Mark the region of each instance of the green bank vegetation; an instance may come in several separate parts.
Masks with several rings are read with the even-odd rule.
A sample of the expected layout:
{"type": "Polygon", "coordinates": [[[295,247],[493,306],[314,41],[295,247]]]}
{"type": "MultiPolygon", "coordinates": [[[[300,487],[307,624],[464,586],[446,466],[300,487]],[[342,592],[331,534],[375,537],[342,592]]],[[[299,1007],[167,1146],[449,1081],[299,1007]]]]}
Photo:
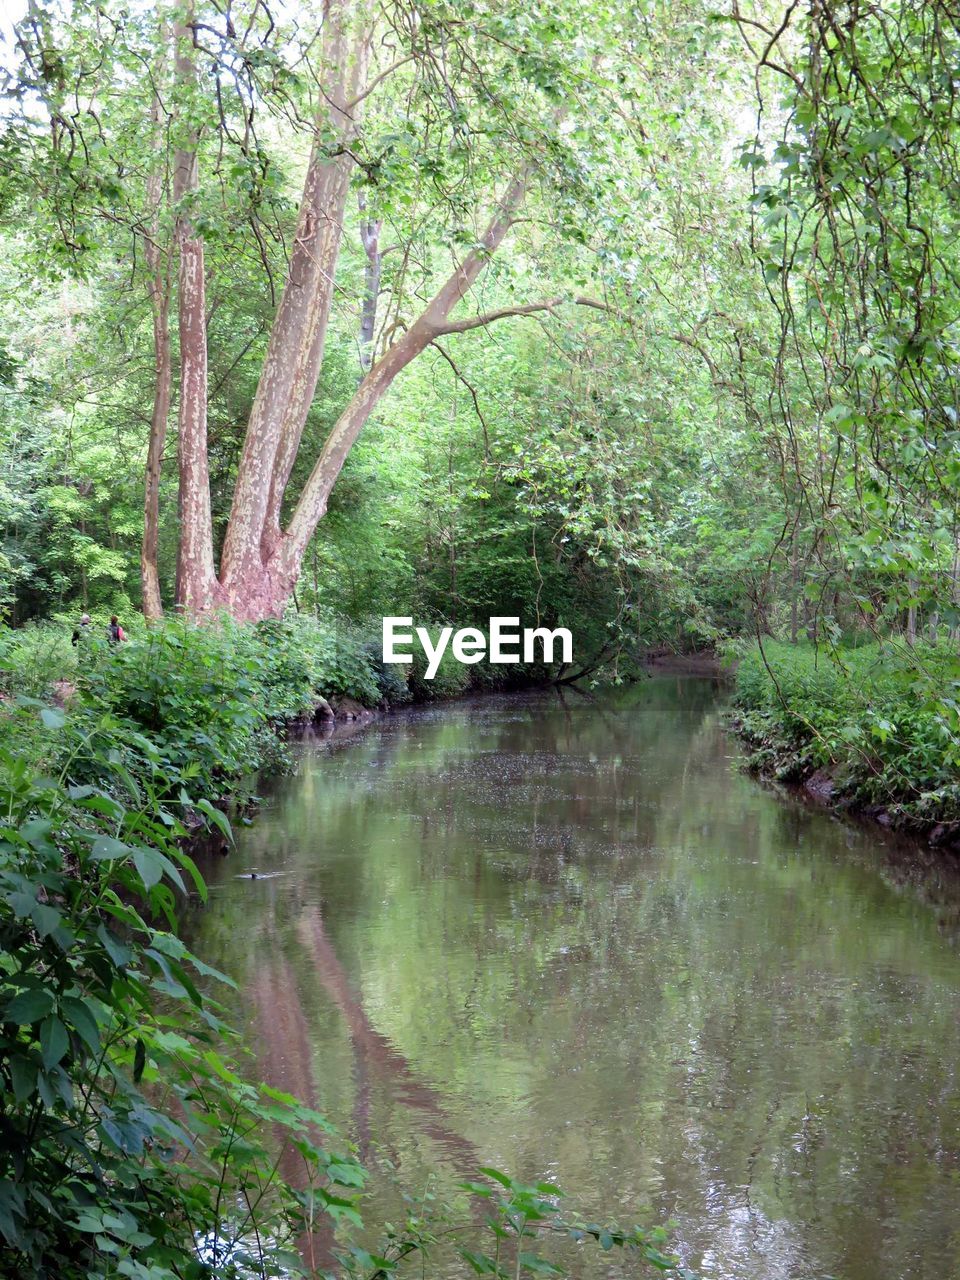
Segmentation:
{"type": "MultiPolygon", "coordinates": [[[[227,1274],[235,1262],[196,1242],[243,1235],[266,1165],[248,1130],[259,1116],[297,1127],[297,1106],[242,1087],[217,1056],[228,1038],[175,937],[171,892],[191,869],[180,844],[185,828],[278,759],[277,728],[338,693],[367,705],[462,692],[467,675],[447,659],[434,684],[383,669],[375,644],[383,613],[469,627],[497,614],[573,631],[578,667],[595,679],[627,679],[648,650],[726,647],[739,656],[743,727],[765,758],[791,777],[826,768],[841,793],[931,827],[956,821],[960,599],[960,290],[955,13],[945,0],[799,6],[497,0],[334,0],[322,6],[188,0],[141,4],[27,1],[5,47],[0,164],[0,639],[5,940],[0,1225],[19,1273],[227,1274]],[[116,650],[69,636],[84,609],[102,626],[116,612],[134,639],[116,650]],[[56,686],[76,688],[65,714],[48,705],[56,686]]],[[[290,1236],[291,1198],[277,1194],[278,1221],[256,1238],[269,1254],[290,1236]]],[[[535,1193],[507,1186],[505,1198],[528,1196],[507,1233],[536,1218],[535,1193]]],[[[330,1192],[327,1148],[302,1153],[330,1192]]],[[[503,1274],[497,1253],[464,1259],[478,1274],[503,1274]]]]}
{"type": "Polygon", "coordinates": [[[203,628],[174,622],[114,650],[90,637],[81,642],[75,694],[63,711],[24,695],[3,709],[4,745],[0,746],[0,1068],[3,1086],[0,1203],[3,1275],[126,1276],[134,1278],[288,1276],[320,1264],[356,1276],[386,1276],[412,1257],[459,1259],[477,1274],[562,1274],[563,1254],[543,1241],[595,1242],[601,1250],[625,1249],[658,1271],[682,1274],[666,1252],[664,1230],[582,1222],[564,1213],[559,1187],[524,1185],[493,1169],[462,1190],[463,1204],[426,1197],[397,1226],[364,1229],[361,1212],[366,1173],[323,1116],[255,1078],[251,1061],[224,1017],[216,992],[231,980],[191,954],[177,936],[177,912],[187,893],[204,898],[207,887],[188,849],[198,819],[230,841],[229,819],[207,798],[234,795],[255,772],[277,764],[277,729],[314,706],[318,679],[327,691],[378,698],[377,668],[360,639],[310,625],[203,628]],[[482,1231],[469,1213],[468,1198],[486,1204],[490,1226],[482,1231]],[[295,1153],[298,1173],[292,1184],[281,1175],[285,1150],[295,1153]]]}
{"type": "Polygon", "coordinates": [[[952,840],[960,822],[960,754],[957,737],[950,727],[956,713],[955,691],[960,685],[960,661],[954,646],[917,643],[907,653],[891,643],[835,648],[767,642],[751,650],[739,663],[736,680],[739,728],[751,748],[753,766],[783,781],[804,782],[816,775],[822,795],[879,815],[909,829],[935,834],[937,841],[952,840]]]}

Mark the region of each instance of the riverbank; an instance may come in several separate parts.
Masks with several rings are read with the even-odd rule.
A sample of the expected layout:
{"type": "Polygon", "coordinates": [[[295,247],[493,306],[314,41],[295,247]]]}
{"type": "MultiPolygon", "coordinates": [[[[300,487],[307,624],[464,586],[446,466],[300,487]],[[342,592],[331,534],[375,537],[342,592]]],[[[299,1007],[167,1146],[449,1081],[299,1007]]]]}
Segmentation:
{"type": "Polygon", "coordinates": [[[731,668],[723,663],[719,655],[713,650],[702,650],[690,653],[681,653],[668,649],[655,649],[647,652],[642,659],[643,668],[656,674],[679,674],[718,678],[730,678],[733,674],[731,668]]]}
{"type": "Polygon", "coordinates": [[[251,626],[238,626],[226,618],[200,628],[175,618],[151,627],[136,626],[125,644],[109,645],[95,623],[72,644],[69,628],[53,622],[16,631],[0,627],[0,713],[21,755],[39,768],[56,767],[59,740],[35,711],[46,706],[57,723],[63,718],[80,733],[92,733],[101,723],[114,732],[125,768],[138,785],[148,781],[191,827],[197,825],[197,811],[181,798],[201,795],[218,806],[251,799],[258,776],[282,772],[288,762],[284,742],[302,724],[327,721],[358,722],[411,703],[456,697],[473,689],[510,687],[524,679],[524,672],[465,666],[445,658],[435,679],[427,682],[422,660],[404,669],[382,663],[377,632],[334,616],[305,615],[251,626]]]}
{"type": "Polygon", "coordinates": [[[797,786],[818,803],[906,833],[945,849],[960,851],[960,750],[956,705],[949,692],[960,677],[957,655],[945,646],[919,645],[910,648],[894,642],[848,649],[767,643],[744,654],[738,666],[731,724],[748,749],[748,768],[758,775],[797,786]]]}

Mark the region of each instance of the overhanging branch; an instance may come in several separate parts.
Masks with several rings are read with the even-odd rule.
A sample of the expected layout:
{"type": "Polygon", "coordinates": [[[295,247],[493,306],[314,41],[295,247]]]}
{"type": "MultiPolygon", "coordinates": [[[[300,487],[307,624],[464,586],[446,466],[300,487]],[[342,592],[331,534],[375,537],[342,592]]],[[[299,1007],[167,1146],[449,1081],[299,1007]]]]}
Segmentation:
{"type": "Polygon", "coordinates": [[[465,332],[491,324],[501,319],[552,311],[563,304],[571,304],[589,307],[620,316],[619,310],[601,300],[583,295],[571,298],[563,296],[495,310],[457,321],[448,322],[437,328],[437,335],[442,336],[465,332]]]}

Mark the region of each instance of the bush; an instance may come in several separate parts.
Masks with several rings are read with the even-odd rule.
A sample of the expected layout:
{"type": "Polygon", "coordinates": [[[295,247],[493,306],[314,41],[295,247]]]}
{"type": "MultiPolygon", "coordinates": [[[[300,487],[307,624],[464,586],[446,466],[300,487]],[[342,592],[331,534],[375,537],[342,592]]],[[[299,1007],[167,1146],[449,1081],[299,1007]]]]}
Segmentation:
{"type": "Polygon", "coordinates": [[[316,619],[309,616],[301,616],[281,625],[289,626],[297,644],[303,651],[313,689],[324,696],[335,695],[348,696],[366,706],[375,706],[382,701],[381,687],[377,677],[376,664],[370,653],[372,643],[368,635],[359,628],[332,617],[316,619]]]}
{"type": "Polygon", "coordinates": [[[407,682],[406,667],[393,663],[384,663],[382,655],[382,644],[380,639],[376,641],[368,641],[364,646],[364,654],[374,673],[379,694],[379,701],[390,707],[402,706],[411,702],[413,695],[407,682]]]}
{"type": "Polygon", "coordinates": [[[904,816],[960,814],[960,790],[956,782],[960,759],[960,722],[957,693],[960,688],[960,660],[950,647],[919,644],[912,649],[892,642],[833,650],[768,642],[744,655],[737,672],[737,701],[743,712],[742,729],[755,749],[755,761],[787,779],[798,778],[816,768],[829,766],[841,790],[855,800],[892,805],[904,816]]]}
{"type": "Polygon", "coordinates": [[[71,643],[71,632],[55,623],[31,623],[18,630],[0,626],[0,689],[10,696],[26,696],[40,698],[48,696],[57,681],[72,682],[76,674],[78,653],[71,643]]]}
{"type": "MultiPolygon", "coordinates": [[[[241,626],[223,619],[201,626],[174,619],[144,631],[140,637],[118,646],[101,648],[79,669],[76,717],[88,720],[109,712],[124,728],[146,735],[160,755],[164,773],[175,795],[182,788],[221,798],[268,763],[277,767],[282,749],[275,734],[278,726],[313,712],[319,695],[346,694],[366,705],[375,705],[383,699],[375,670],[358,634],[315,619],[296,619],[241,626]]],[[[126,765],[135,772],[143,766],[135,748],[126,752],[126,765]]]]}
{"type": "MultiPolygon", "coordinates": [[[[454,698],[462,695],[471,685],[471,674],[477,668],[461,664],[453,655],[451,645],[446,646],[433,680],[426,680],[428,661],[423,646],[418,643],[413,645],[413,663],[408,667],[410,692],[416,701],[426,702],[454,698]]],[[[432,644],[437,644],[441,627],[429,627],[432,644]]]]}
{"type": "Polygon", "coordinates": [[[136,772],[140,765],[140,740],[129,733],[146,735],[158,753],[164,775],[175,795],[181,787],[194,787],[203,794],[223,797],[235,782],[258,770],[272,731],[270,719],[279,715],[283,701],[269,682],[265,652],[248,631],[234,626],[197,626],[173,620],[148,631],[141,638],[96,654],[96,660],[81,664],[78,680],[79,700],[73,712],[81,726],[96,722],[107,713],[124,729],[125,763],[136,772]]]}
{"type": "Polygon", "coordinates": [[[0,1276],[55,1275],[65,1280],[104,1276],[277,1275],[289,1272],[287,1246],[300,1226],[303,1196],[278,1181],[275,1158],[255,1136],[278,1124],[288,1132],[312,1173],[311,1210],[341,1216],[364,1175],[354,1160],[313,1142],[310,1127],[326,1123],[290,1098],[244,1083],[226,1053],[235,1039],[199,987],[222,978],[191,954],[172,932],[174,891],[205,892],[197,869],[176,842],[185,833],[165,807],[162,758],[141,741],[131,744],[149,757],[153,772],[135,784],[114,758],[123,731],[110,719],[78,732],[59,711],[43,713],[66,764],[57,780],[37,776],[6,748],[0,749],[0,800],[6,820],[0,838],[0,1083],[4,1121],[0,1139],[0,1276]],[[100,781],[82,786],[70,783],[75,770],[100,781]],[[258,1245],[270,1241],[266,1258],[258,1257],[258,1245]]]}

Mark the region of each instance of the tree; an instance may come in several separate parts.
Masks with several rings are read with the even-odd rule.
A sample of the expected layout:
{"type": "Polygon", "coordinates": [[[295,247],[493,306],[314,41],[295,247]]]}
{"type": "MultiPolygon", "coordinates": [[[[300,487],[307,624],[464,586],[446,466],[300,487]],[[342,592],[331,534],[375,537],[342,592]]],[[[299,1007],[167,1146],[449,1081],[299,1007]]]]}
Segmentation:
{"type": "MultiPolygon", "coordinates": [[[[524,207],[544,231],[582,238],[608,159],[588,174],[593,159],[582,118],[608,91],[602,62],[616,39],[627,39],[622,18],[599,5],[590,38],[583,37],[580,7],[567,0],[553,0],[533,17],[518,3],[465,15],[462,6],[399,4],[378,11],[366,0],[332,0],[301,44],[300,72],[292,72],[288,30],[281,38],[263,5],[225,15],[199,0],[151,17],[156,31],[171,28],[175,47],[169,84],[153,57],[152,135],[174,137],[172,208],[177,263],[179,547],[176,602],[193,615],[221,607],[246,620],[280,613],[298,580],[303,557],[352,444],[401,371],[444,335],[484,326],[504,316],[552,309],[569,293],[457,318],[454,313],[498,253],[524,207]],[[289,120],[311,148],[279,297],[245,431],[219,564],[210,501],[206,296],[213,268],[205,252],[211,208],[203,171],[227,146],[266,169],[265,149],[253,132],[258,119],[269,130],[289,120]],[[328,436],[299,494],[288,490],[321,369],[352,189],[356,188],[366,263],[359,325],[362,379],[328,436]],[[396,261],[379,335],[374,333],[386,251],[396,261]],[[447,243],[452,261],[443,272],[423,227],[447,243]],[[409,128],[397,130],[396,113],[405,113],[409,128]]],[[[78,150],[94,132],[119,172],[125,164],[111,149],[111,80],[91,65],[92,28],[112,19],[114,42],[131,41],[132,22],[106,8],[76,6],[72,21],[89,26],[70,61],[68,37],[36,4],[20,37],[51,119],[70,143],[65,182],[72,214],[89,195],[94,160],[78,150]],[[93,76],[89,109],[67,110],[70,89],[93,76]],[[55,85],[48,74],[52,48],[59,62],[55,85]]],[[[148,291],[153,303],[156,382],[147,468],[143,562],[145,612],[158,612],[156,549],[158,474],[169,407],[166,311],[168,296],[157,211],[162,198],[156,150],[140,198],[132,200],[130,221],[146,248],[148,291]]],[[[632,135],[621,112],[615,131],[618,146],[632,135]]],[[[62,142],[51,161],[64,167],[62,142]]]]}
{"type": "MultiPolygon", "coordinates": [[[[376,24],[366,3],[337,0],[326,9],[322,29],[324,84],[286,281],[274,321],[240,459],[231,512],[218,574],[214,572],[212,538],[203,464],[205,449],[201,406],[205,393],[200,377],[181,401],[181,487],[182,535],[178,602],[195,614],[220,605],[239,618],[260,618],[281,612],[295,586],[309,541],[325,512],[334,483],[355,440],[398,374],[442,335],[488,324],[504,315],[531,308],[529,304],[455,322],[451,317],[512,228],[533,178],[533,161],[523,157],[499,196],[478,240],[461,258],[412,323],[401,329],[376,361],[365,352],[366,373],[328,437],[284,527],[283,505],[320,371],[335,282],[364,101],[389,68],[367,81],[376,24]]],[[[365,288],[362,344],[370,347],[379,277],[379,219],[363,218],[362,232],[370,266],[365,288]]],[[[411,51],[399,60],[407,62],[433,56],[420,16],[413,10],[411,51]]],[[[181,358],[201,360],[202,331],[198,326],[188,334],[181,328],[181,358]]],[[[188,280],[181,265],[181,318],[189,300],[188,280]]]]}

